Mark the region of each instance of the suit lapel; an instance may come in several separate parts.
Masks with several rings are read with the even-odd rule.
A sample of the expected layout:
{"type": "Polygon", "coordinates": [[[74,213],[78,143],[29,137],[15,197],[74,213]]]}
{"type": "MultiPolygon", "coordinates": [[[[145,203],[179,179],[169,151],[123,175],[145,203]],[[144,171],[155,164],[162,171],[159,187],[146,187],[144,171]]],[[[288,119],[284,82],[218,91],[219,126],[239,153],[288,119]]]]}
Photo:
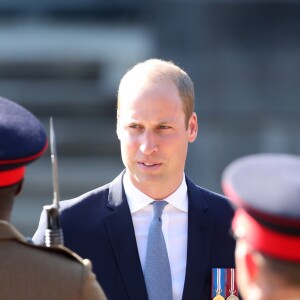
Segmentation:
{"type": "Polygon", "coordinates": [[[213,219],[205,214],[207,206],[200,190],[196,188],[194,184],[187,179],[189,204],[188,215],[188,235],[187,258],[186,274],[183,295],[183,300],[194,299],[201,296],[209,263],[213,232],[213,219]]]}
{"type": "Polygon", "coordinates": [[[105,217],[104,221],[105,221],[117,262],[120,268],[120,272],[128,292],[129,298],[139,300],[147,299],[147,294],[142,270],[139,257],[132,220],[131,215],[123,187],[122,182],[123,173],[112,182],[109,193],[108,205],[113,211],[105,217]]]}

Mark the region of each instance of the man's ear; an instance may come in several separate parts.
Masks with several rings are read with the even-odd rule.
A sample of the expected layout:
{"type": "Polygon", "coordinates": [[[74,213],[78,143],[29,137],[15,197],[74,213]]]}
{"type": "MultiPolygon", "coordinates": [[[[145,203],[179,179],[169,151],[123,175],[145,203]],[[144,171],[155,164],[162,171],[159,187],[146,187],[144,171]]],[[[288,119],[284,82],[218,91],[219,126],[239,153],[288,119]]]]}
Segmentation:
{"type": "Polygon", "coordinates": [[[195,141],[197,136],[198,130],[198,125],[197,116],[195,112],[194,111],[190,118],[189,123],[189,129],[188,127],[189,133],[189,137],[188,139],[191,143],[195,141]]]}
{"type": "Polygon", "coordinates": [[[255,255],[255,253],[251,251],[247,251],[247,252],[245,256],[245,262],[247,270],[249,276],[249,280],[252,282],[255,281],[258,275],[258,270],[259,270],[257,258],[255,255]]]}
{"type": "Polygon", "coordinates": [[[15,191],[15,196],[19,195],[21,192],[23,188],[24,182],[24,177],[22,180],[18,182],[18,185],[15,191]]]}
{"type": "Polygon", "coordinates": [[[116,133],[119,140],[120,140],[120,128],[118,124],[116,126],[116,133]]]}

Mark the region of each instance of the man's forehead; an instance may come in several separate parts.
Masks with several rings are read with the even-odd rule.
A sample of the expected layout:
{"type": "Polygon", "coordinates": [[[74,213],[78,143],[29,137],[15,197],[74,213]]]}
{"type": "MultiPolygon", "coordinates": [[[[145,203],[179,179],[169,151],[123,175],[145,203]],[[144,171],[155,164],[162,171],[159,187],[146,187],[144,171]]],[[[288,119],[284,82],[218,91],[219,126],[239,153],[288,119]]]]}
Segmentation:
{"type": "MultiPolygon", "coordinates": [[[[128,107],[123,110],[122,112],[122,109],[119,115],[119,119],[123,121],[121,122],[142,123],[148,123],[146,122],[158,124],[169,123],[174,123],[179,121],[180,117],[177,113],[176,115],[171,112],[167,110],[164,111],[162,110],[155,112],[149,113],[149,108],[148,110],[145,106],[144,112],[138,111],[135,110],[128,107]]],[[[182,110],[182,119],[184,119],[184,114],[182,110]]]]}

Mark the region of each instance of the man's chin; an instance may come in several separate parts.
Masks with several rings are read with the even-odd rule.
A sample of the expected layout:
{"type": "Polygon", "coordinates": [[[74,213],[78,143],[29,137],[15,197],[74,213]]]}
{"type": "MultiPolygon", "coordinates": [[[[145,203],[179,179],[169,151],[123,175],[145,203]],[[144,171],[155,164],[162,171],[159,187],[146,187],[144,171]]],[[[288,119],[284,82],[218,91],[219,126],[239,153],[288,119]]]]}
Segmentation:
{"type": "Polygon", "coordinates": [[[139,188],[143,187],[145,188],[149,188],[153,186],[161,185],[163,182],[163,176],[162,176],[159,174],[137,174],[134,178],[134,180],[139,187],[139,188]]]}

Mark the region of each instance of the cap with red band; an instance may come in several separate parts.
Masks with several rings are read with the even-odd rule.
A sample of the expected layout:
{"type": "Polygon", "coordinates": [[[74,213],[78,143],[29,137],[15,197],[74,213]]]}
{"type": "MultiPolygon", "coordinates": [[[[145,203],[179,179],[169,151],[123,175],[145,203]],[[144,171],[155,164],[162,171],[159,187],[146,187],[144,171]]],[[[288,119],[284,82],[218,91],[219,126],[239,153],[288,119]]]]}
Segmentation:
{"type": "Polygon", "coordinates": [[[0,188],[3,187],[9,186],[18,182],[24,177],[25,171],[25,166],[41,156],[46,151],[48,144],[45,129],[39,120],[30,112],[23,107],[10,100],[0,97],[0,177],[0,188]]]}
{"type": "Polygon", "coordinates": [[[12,170],[0,171],[0,187],[9,186],[18,182],[24,177],[25,173],[25,167],[22,167],[12,170]]]}
{"type": "Polygon", "coordinates": [[[244,210],[242,209],[238,209],[235,214],[232,225],[233,230],[236,234],[238,236],[245,238],[248,243],[255,249],[272,257],[281,259],[283,260],[300,262],[300,236],[289,235],[275,231],[263,226],[244,210]]]}
{"type": "Polygon", "coordinates": [[[222,186],[224,193],[230,200],[235,207],[236,211],[232,227],[237,236],[241,236],[255,249],[271,257],[287,261],[300,262],[300,157],[295,155],[281,154],[257,154],[238,159],[230,164],[224,171],[222,177],[222,186]]]}

